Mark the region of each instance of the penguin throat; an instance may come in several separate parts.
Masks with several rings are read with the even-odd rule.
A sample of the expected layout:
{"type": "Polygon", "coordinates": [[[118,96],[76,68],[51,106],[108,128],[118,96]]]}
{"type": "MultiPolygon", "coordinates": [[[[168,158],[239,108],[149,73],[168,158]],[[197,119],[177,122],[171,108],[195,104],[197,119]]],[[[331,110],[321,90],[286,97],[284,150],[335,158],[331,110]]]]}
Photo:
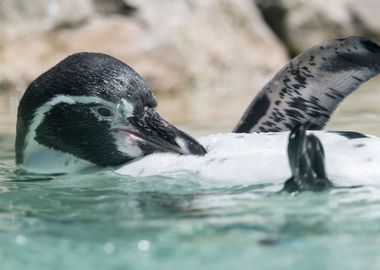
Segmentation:
{"type": "Polygon", "coordinates": [[[23,163],[18,166],[22,169],[32,173],[45,174],[51,174],[72,173],[80,171],[85,169],[96,165],[83,159],[78,158],[73,155],[56,150],[45,146],[40,144],[37,141],[33,140],[28,142],[23,155],[23,163]]]}
{"type": "Polygon", "coordinates": [[[17,165],[23,170],[34,173],[43,174],[49,174],[70,173],[79,171],[89,167],[95,166],[94,164],[68,153],[57,150],[46,146],[36,141],[36,129],[43,122],[46,113],[57,104],[62,103],[72,104],[79,103],[95,103],[112,105],[110,103],[100,98],[85,96],[72,96],[60,95],[53,98],[47,102],[36,111],[30,124],[27,132],[23,140],[21,163],[17,165]]]}

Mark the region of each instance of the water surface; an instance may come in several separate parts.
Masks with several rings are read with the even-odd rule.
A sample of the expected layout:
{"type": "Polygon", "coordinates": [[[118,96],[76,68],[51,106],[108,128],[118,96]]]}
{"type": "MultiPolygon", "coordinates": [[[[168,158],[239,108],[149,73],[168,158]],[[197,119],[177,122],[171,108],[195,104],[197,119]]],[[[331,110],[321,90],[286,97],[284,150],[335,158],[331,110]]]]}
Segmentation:
{"type": "Polygon", "coordinates": [[[210,182],[192,175],[179,178],[159,177],[135,178],[117,175],[107,170],[74,176],[41,177],[15,174],[13,162],[12,136],[0,138],[0,268],[4,270],[31,269],[230,269],[237,267],[242,269],[380,269],[380,190],[374,187],[366,187],[352,190],[344,189],[318,194],[307,193],[295,196],[275,193],[282,187],[275,184],[234,186],[223,183],[210,182]]]}

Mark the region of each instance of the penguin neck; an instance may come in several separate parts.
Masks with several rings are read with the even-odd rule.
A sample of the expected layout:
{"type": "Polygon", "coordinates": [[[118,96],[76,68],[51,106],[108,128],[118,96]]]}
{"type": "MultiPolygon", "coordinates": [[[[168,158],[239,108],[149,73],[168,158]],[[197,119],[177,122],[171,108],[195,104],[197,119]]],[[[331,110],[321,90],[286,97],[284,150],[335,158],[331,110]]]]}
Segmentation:
{"type": "Polygon", "coordinates": [[[36,129],[43,121],[46,113],[54,106],[60,103],[74,104],[78,102],[84,103],[97,102],[103,100],[97,97],[59,95],[51,99],[42,106],[36,109],[36,111],[31,113],[32,117],[28,121],[24,121],[23,117],[19,116],[17,124],[16,147],[16,162],[20,169],[33,173],[44,174],[53,174],[77,172],[87,168],[96,166],[96,165],[85,160],[79,158],[71,154],[48,147],[40,143],[36,139],[36,129]]]}
{"type": "Polygon", "coordinates": [[[40,144],[33,139],[28,142],[27,143],[24,149],[23,158],[23,162],[18,166],[23,170],[33,173],[42,174],[53,174],[70,173],[74,173],[85,169],[91,167],[95,166],[94,164],[79,158],[75,157],[74,155],[53,149],[40,144]]]}

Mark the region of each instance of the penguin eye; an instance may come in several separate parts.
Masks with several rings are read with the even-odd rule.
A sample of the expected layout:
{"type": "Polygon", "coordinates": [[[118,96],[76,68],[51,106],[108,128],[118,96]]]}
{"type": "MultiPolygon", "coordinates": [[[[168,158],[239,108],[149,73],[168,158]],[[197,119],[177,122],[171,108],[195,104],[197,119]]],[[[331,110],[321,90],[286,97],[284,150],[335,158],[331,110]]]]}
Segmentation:
{"type": "Polygon", "coordinates": [[[113,116],[115,114],[108,108],[103,106],[99,106],[95,108],[96,113],[103,117],[104,117],[108,118],[113,116]]]}

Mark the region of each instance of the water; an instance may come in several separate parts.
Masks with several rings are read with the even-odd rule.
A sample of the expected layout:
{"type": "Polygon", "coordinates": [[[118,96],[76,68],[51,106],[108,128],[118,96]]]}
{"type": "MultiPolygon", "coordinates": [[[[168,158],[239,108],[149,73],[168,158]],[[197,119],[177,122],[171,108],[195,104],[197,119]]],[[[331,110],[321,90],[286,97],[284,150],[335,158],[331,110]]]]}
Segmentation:
{"type": "Polygon", "coordinates": [[[0,270],[30,269],[232,269],[236,267],[242,269],[380,269],[380,252],[378,245],[380,238],[380,190],[373,187],[337,190],[319,194],[307,193],[298,195],[276,194],[282,185],[244,185],[234,186],[212,182],[190,175],[181,178],[159,177],[135,178],[117,175],[109,171],[71,176],[39,177],[18,174],[14,171],[12,142],[13,136],[0,138],[0,270]]]}

